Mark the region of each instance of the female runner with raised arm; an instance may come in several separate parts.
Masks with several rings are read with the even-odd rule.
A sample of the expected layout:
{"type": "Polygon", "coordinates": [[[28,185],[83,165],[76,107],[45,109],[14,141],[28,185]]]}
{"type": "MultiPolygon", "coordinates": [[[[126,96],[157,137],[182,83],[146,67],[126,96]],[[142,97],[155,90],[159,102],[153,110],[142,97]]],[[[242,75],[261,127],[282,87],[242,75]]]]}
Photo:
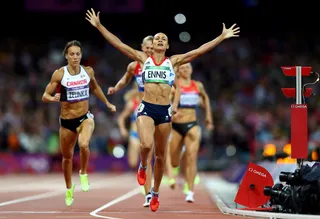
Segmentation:
{"type": "Polygon", "coordinates": [[[152,198],[150,204],[150,209],[155,212],[159,206],[159,190],[165,166],[165,158],[167,145],[172,126],[171,121],[172,113],[176,113],[180,94],[180,87],[176,86],[174,68],[189,62],[211,50],[227,38],[234,37],[240,32],[239,28],[235,24],[228,29],[223,25],[223,30],[220,36],[196,49],[184,54],[174,55],[169,58],[165,56],[166,51],[169,47],[168,42],[168,37],[163,33],[157,33],[154,37],[153,44],[154,54],[149,58],[145,53],[136,50],[123,43],[120,39],[110,32],[100,23],[99,12],[97,13],[92,9],[87,11],[86,18],[92,25],[97,28],[107,41],[124,54],[130,58],[139,62],[142,67],[144,86],[144,97],[138,109],[138,115],[137,122],[139,137],[141,145],[141,163],[138,169],[137,178],[139,184],[144,185],[146,181],[146,170],[148,157],[154,143],[154,153],[155,157],[154,174],[154,185],[151,189],[152,198]],[[169,97],[172,85],[175,85],[176,89],[175,100],[171,106],[169,97]]]}
{"type": "MultiPolygon", "coordinates": [[[[138,61],[132,61],[127,67],[127,71],[114,87],[110,87],[108,90],[108,95],[114,94],[128,85],[134,76],[138,89],[134,88],[129,91],[125,94],[125,100],[127,96],[127,98],[131,99],[138,95],[138,103],[139,105],[143,97],[144,91],[144,85],[142,81],[142,69],[138,61]]],[[[129,163],[131,167],[137,167],[139,159],[138,159],[140,151],[140,141],[138,136],[138,132],[135,130],[131,130],[130,133],[129,140],[128,157],[129,163]]],[[[147,164],[148,168],[147,169],[147,180],[144,186],[145,201],[143,206],[148,208],[151,200],[151,193],[150,193],[152,173],[151,163],[152,159],[152,153],[150,153],[147,164]]],[[[153,36],[146,36],[142,41],[141,45],[141,49],[148,57],[152,55],[153,51],[152,43],[153,41],[153,36]]],[[[134,111],[131,118],[132,118],[131,128],[136,128],[136,115],[137,117],[136,111],[134,111]]],[[[123,117],[119,117],[120,124],[121,125],[123,121],[123,117]]],[[[130,112],[128,110],[124,109],[124,113],[130,112]]],[[[120,130],[125,131],[122,127],[120,130]]]]}

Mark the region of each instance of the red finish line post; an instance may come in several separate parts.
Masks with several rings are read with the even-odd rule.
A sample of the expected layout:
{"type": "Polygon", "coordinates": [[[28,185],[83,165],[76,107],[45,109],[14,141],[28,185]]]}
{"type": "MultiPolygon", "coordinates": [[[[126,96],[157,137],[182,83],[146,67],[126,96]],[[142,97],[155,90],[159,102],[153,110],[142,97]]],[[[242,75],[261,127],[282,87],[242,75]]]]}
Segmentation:
{"type": "Polygon", "coordinates": [[[288,98],[296,98],[296,104],[291,104],[291,158],[296,158],[298,163],[299,169],[302,164],[302,160],[308,157],[308,120],[307,105],[304,103],[302,103],[302,95],[309,98],[312,92],[312,88],[307,88],[304,92],[302,89],[302,76],[309,76],[311,71],[311,67],[306,67],[296,66],[294,67],[281,67],[283,72],[287,76],[296,77],[296,88],[281,88],[284,95],[288,98]]]}

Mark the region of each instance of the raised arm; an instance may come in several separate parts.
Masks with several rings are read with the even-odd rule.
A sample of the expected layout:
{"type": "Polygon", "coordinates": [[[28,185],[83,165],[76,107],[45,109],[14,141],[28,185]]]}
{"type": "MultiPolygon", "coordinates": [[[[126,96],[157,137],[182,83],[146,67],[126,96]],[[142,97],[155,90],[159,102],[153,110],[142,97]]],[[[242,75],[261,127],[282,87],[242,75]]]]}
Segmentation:
{"type": "Polygon", "coordinates": [[[42,101],[46,103],[53,102],[59,102],[61,94],[60,93],[56,93],[53,97],[52,95],[55,91],[57,87],[61,81],[63,76],[63,69],[58,69],[60,70],[57,70],[52,74],[50,82],[47,85],[42,97],[42,101]]]}
{"type": "Polygon", "coordinates": [[[101,100],[107,107],[111,112],[115,112],[116,111],[116,107],[112,104],[109,102],[95,78],[94,71],[92,68],[92,67],[87,66],[89,67],[85,67],[86,72],[87,72],[90,77],[90,86],[91,92],[101,100]]]}
{"type": "Polygon", "coordinates": [[[140,51],[136,50],[125,44],[116,36],[109,31],[101,24],[100,19],[100,11],[96,14],[94,10],[92,8],[90,12],[88,9],[86,15],[86,20],[88,20],[91,24],[93,26],[98,29],[107,41],[117,49],[130,58],[139,62],[144,63],[147,58],[147,55],[140,51]]]}
{"type": "Polygon", "coordinates": [[[126,72],[123,76],[118,82],[115,86],[116,87],[110,87],[108,90],[108,95],[109,95],[113,94],[122,89],[128,85],[132,79],[132,78],[134,75],[134,70],[136,66],[137,62],[132,62],[127,66],[127,70],[126,72]]]}
{"type": "Polygon", "coordinates": [[[197,81],[196,84],[198,88],[201,98],[202,96],[203,102],[203,106],[205,111],[206,117],[206,125],[208,130],[211,131],[213,128],[213,123],[211,107],[210,100],[207,94],[207,93],[204,88],[203,84],[201,82],[197,81]]]}
{"type": "Polygon", "coordinates": [[[194,50],[192,50],[184,54],[175,55],[170,58],[171,61],[174,66],[177,66],[190,62],[196,58],[206,53],[214,48],[218,45],[224,40],[233,37],[239,37],[240,29],[238,26],[237,28],[235,23],[230,28],[226,29],[224,22],[223,24],[223,29],[221,34],[216,38],[215,39],[204,44],[198,48],[194,50]]]}

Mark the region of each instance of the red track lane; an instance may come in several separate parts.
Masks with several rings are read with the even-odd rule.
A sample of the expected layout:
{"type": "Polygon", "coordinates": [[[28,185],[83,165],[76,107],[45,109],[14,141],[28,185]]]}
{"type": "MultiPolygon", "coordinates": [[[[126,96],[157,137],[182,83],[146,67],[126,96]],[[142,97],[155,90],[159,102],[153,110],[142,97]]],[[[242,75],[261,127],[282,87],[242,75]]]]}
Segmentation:
{"type": "MultiPolygon", "coordinates": [[[[38,200],[15,203],[5,206],[0,206],[0,219],[51,219],[58,218],[62,219],[93,218],[97,218],[90,215],[91,212],[114,200],[137,187],[134,176],[128,175],[122,178],[103,176],[110,181],[114,181],[115,186],[111,184],[99,189],[93,188],[88,192],[76,191],[74,195],[75,200],[72,207],[66,207],[64,201],[64,192],[59,193],[54,196],[45,198],[38,200]]],[[[180,189],[172,190],[166,185],[162,184],[160,194],[160,209],[156,212],[151,212],[149,208],[143,208],[144,196],[140,193],[119,202],[107,208],[100,210],[102,211],[96,213],[106,219],[118,218],[127,219],[150,219],[150,217],[165,219],[174,219],[178,218],[189,219],[200,219],[213,218],[218,219],[239,218],[234,216],[223,215],[211,200],[203,185],[199,185],[195,191],[195,203],[190,204],[184,201],[185,196],[180,189]]],[[[49,191],[40,190],[42,191],[0,193],[0,202],[2,202],[37,194],[49,191]]],[[[98,180],[102,177],[96,177],[98,180]]]]}

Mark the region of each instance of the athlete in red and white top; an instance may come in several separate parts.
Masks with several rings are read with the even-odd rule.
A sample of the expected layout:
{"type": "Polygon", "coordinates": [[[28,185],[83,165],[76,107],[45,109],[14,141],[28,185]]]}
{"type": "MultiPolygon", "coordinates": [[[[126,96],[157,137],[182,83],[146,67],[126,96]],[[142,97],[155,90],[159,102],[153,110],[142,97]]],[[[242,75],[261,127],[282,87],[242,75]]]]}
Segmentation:
{"type": "MultiPolygon", "coordinates": [[[[108,90],[108,95],[111,95],[124,88],[130,83],[133,77],[135,78],[136,83],[138,87],[138,89],[140,100],[142,100],[144,89],[144,85],[142,79],[142,67],[139,62],[135,61],[132,61],[127,67],[127,71],[114,87],[110,87],[108,90]]],[[[153,42],[153,36],[146,36],[143,40],[141,44],[141,49],[148,57],[152,55],[153,53],[152,40],[153,42]]],[[[136,90],[135,88],[134,91],[136,90]]]]}
{"type": "Polygon", "coordinates": [[[206,115],[206,126],[209,131],[213,130],[212,111],[211,113],[210,101],[206,92],[201,82],[192,80],[191,77],[192,71],[192,67],[190,63],[182,65],[178,68],[179,80],[181,91],[180,99],[177,114],[172,117],[172,134],[168,151],[167,172],[171,182],[174,177],[172,173],[173,167],[177,167],[180,165],[182,148],[185,144],[185,151],[183,156],[185,157],[185,171],[183,174],[188,186],[188,190],[186,193],[186,202],[194,202],[194,182],[197,172],[197,157],[200,144],[201,136],[200,128],[197,122],[197,110],[200,104],[200,100],[203,99],[203,105],[206,115]],[[171,165],[169,164],[171,159],[171,165]]]}
{"type": "Polygon", "coordinates": [[[159,191],[165,167],[165,155],[172,126],[171,121],[172,117],[177,111],[178,104],[177,100],[179,100],[176,95],[180,96],[180,89],[175,79],[175,74],[174,70],[181,65],[189,62],[213,49],[224,40],[233,37],[237,37],[240,30],[235,24],[227,29],[223,23],[223,31],[217,38],[203,45],[198,48],[183,54],[175,55],[167,58],[165,54],[169,47],[168,38],[164,33],[158,33],[154,36],[153,43],[153,53],[152,58],[148,57],[145,53],[134,49],[123,42],[103,26],[100,21],[100,13],[96,14],[94,10],[87,11],[86,18],[95,28],[97,28],[107,41],[116,48],[128,57],[140,63],[141,67],[143,67],[144,91],[143,99],[139,107],[137,120],[138,130],[141,146],[141,153],[140,151],[141,161],[137,175],[137,180],[140,185],[144,185],[146,181],[147,175],[146,176],[148,158],[154,145],[155,156],[154,175],[154,185],[151,190],[152,197],[149,208],[153,211],[157,211],[160,205],[159,198],[159,191]],[[176,87],[175,100],[171,105],[170,96],[172,86],[176,87]]]}
{"type": "MultiPolygon", "coordinates": [[[[127,71],[114,87],[110,87],[108,90],[108,95],[113,94],[127,86],[134,76],[137,88],[137,90],[135,86],[131,89],[125,94],[125,101],[127,102],[138,97],[139,105],[141,101],[144,93],[144,85],[142,79],[142,69],[140,63],[136,61],[132,61],[127,67],[127,71]]],[[[131,130],[128,143],[128,158],[129,164],[131,168],[137,168],[139,163],[140,143],[137,130],[131,130]]],[[[152,173],[151,163],[152,157],[152,153],[150,153],[148,160],[147,176],[147,180],[144,186],[145,202],[143,206],[148,208],[151,200],[151,193],[150,193],[152,173]]],[[[141,44],[141,49],[147,56],[151,56],[153,52],[152,42],[153,40],[153,36],[146,36],[143,40],[141,44]]],[[[128,107],[127,103],[122,113],[118,119],[118,122],[121,133],[124,134],[124,130],[122,126],[124,117],[126,117],[128,112],[128,107]]],[[[136,117],[136,113],[131,116],[136,117]]],[[[132,127],[137,127],[133,125],[132,127]]],[[[135,123],[135,119],[133,122],[135,123]]]]}
{"type": "Polygon", "coordinates": [[[46,87],[45,91],[42,97],[42,102],[60,102],[61,107],[59,120],[60,126],[59,134],[60,136],[60,146],[63,159],[62,160],[62,166],[67,190],[65,198],[66,205],[69,206],[73,203],[73,194],[75,185],[72,182],[72,162],[75,144],[78,138],[78,144],[80,148],[80,180],[83,191],[88,191],[89,187],[87,169],[90,151],[89,150],[89,144],[94,128],[94,117],[89,111],[89,90],[104,103],[111,112],[116,112],[116,107],[109,102],[95,78],[94,71],[91,67],[85,67],[80,65],[82,54],[82,48],[80,42],[76,41],[71,41],[66,44],[64,51],[64,55],[68,62],[68,65],[56,70],[53,74],[50,81],[46,87]]]}

